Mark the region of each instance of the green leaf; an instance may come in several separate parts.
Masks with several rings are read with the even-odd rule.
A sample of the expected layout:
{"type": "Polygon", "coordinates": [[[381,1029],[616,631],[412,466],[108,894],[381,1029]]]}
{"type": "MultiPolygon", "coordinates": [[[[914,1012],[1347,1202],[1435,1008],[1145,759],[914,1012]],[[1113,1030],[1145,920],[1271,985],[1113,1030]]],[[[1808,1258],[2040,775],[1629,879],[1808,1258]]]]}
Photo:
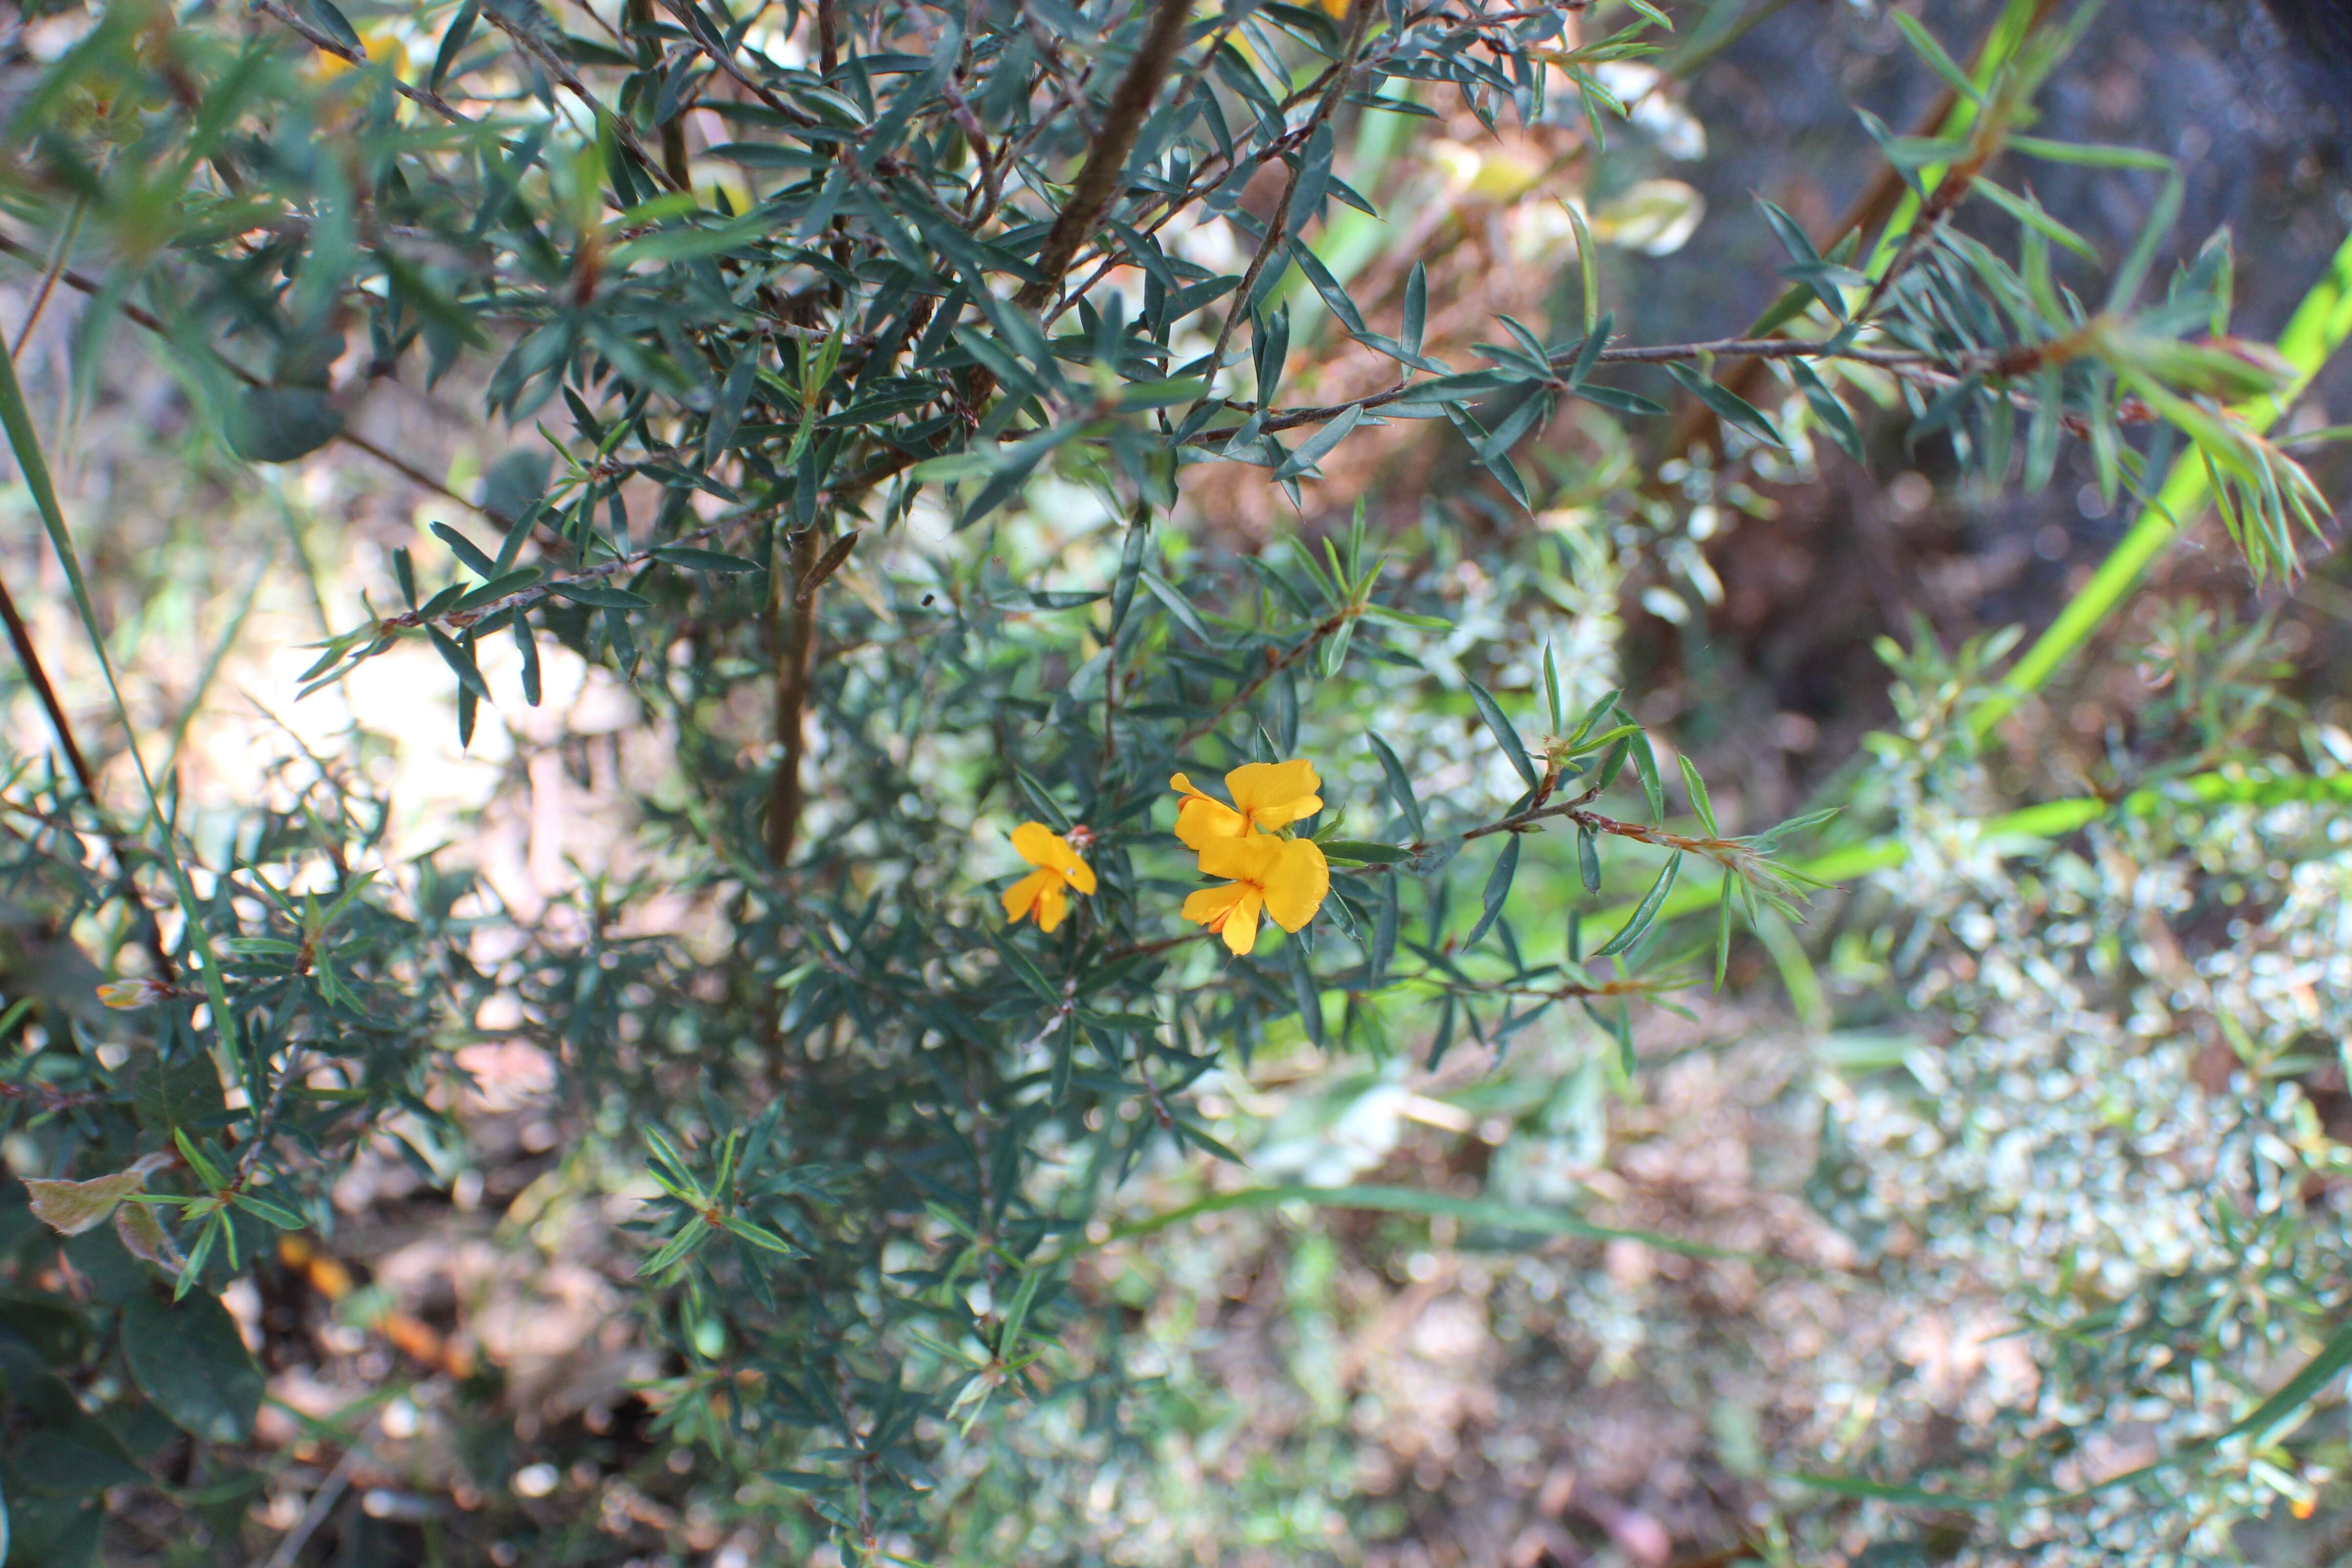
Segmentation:
{"type": "Polygon", "coordinates": [[[1363,409],[1360,404],[1349,407],[1319,428],[1273,470],[1271,478],[1278,481],[1297,478],[1313,471],[1318,461],[1339,445],[1353,430],[1363,416],[1363,409]]]}
{"type": "Polygon", "coordinates": [[[1364,615],[1368,618],[1383,623],[1424,631],[1447,632],[1454,629],[1454,623],[1441,617],[1403,611],[1386,605],[1371,604],[1365,606],[1364,615]]]}
{"type": "Polygon", "coordinates": [[[478,0],[466,0],[447,26],[435,58],[426,84],[429,90],[439,91],[469,40],[478,16],[478,0]]]}
{"type": "Polygon", "coordinates": [[[707,1243],[713,1232],[712,1227],[698,1215],[689,1219],[684,1227],[661,1248],[639,1266],[636,1273],[639,1278],[657,1279],[673,1267],[690,1256],[707,1243]]]}
{"type": "Polygon", "coordinates": [[[766,1227],[739,1215],[730,1215],[723,1220],[724,1228],[730,1233],[766,1250],[787,1256],[797,1256],[801,1249],[766,1227]]]}
{"type": "Polygon", "coordinates": [[[309,387],[251,387],[244,390],[226,412],[224,430],[232,450],[248,461],[270,463],[292,462],[321,448],[341,434],[345,416],[331,405],[325,392],[309,387]]]}
{"type": "Polygon", "coordinates": [[[1577,842],[1580,879],[1589,893],[1599,894],[1601,885],[1601,874],[1597,847],[1597,836],[1590,826],[1579,823],[1577,842]]]}
{"type": "Polygon", "coordinates": [[[1411,777],[1386,741],[1375,732],[1367,736],[1382,767],[1391,799],[1405,818],[1416,840],[1426,838],[1426,827],[1411,777]]]}
{"type": "Polygon", "coordinates": [[[1411,852],[1402,847],[1374,842],[1334,839],[1322,842],[1321,847],[1328,858],[1351,860],[1359,864],[1389,865],[1402,863],[1412,858],[1411,852]]]}
{"type": "Polygon", "coordinates": [[[536,641],[526,617],[519,615],[512,624],[513,635],[522,659],[520,681],[527,704],[535,708],[540,704],[541,694],[540,664],[536,641]]]}
{"type": "Polygon", "coordinates": [[[13,1479],[24,1491],[69,1497],[87,1495],[120,1486],[150,1487],[153,1479],[133,1461],[119,1437],[99,1420],[80,1415],[58,1425],[44,1425],[28,1433],[17,1447],[12,1462],[13,1479]]]}
{"type": "Polygon", "coordinates": [[[341,10],[330,0],[301,0],[302,6],[310,12],[321,29],[355,54],[365,55],[365,47],[363,40],[341,10]]]}
{"type": "Polygon", "coordinates": [[[549,585],[552,593],[571,602],[593,607],[619,609],[641,609],[649,607],[652,602],[630,591],[584,583],[559,581],[549,585]]]}
{"type": "Polygon", "coordinates": [[[1849,410],[1828,388],[1812,367],[1801,360],[1790,360],[1788,365],[1811,413],[1834,443],[1858,464],[1866,463],[1860,434],[1849,410]]]}
{"type": "Polygon", "coordinates": [[[1694,814],[1710,838],[1720,837],[1705,783],[1697,769],[1686,755],[1678,755],[1677,759],[1694,814]]]}
{"type": "Polygon", "coordinates": [[[1059,1004],[1060,992],[1025,953],[997,932],[990,931],[990,941],[1019,980],[1046,1004],[1059,1004]]]}
{"type": "Polygon", "coordinates": [[[1360,335],[1367,330],[1360,312],[1349,296],[1310,247],[1294,238],[1287,244],[1290,254],[1325,304],[1350,335],[1360,335]]]}
{"type": "Polygon", "coordinates": [[[461,532],[445,522],[436,521],[429,525],[432,531],[448,544],[463,563],[478,577],[487,581],[499,578],[503,574],[492,557],[484,552],[461,532]]]}
{"type": "Polygon", "coordinates": [[[1886,13],[1923,60],[1953,89],[1974,103],[1984,103],[1984,93],[1944,48],[1922,23],[1909,15],[1890,7],[1886,13]]]}
{"type": "Polygon", "coordinates": [[[1731,927],[1730,923],[1734,879],[1727,870],[1723,877],[1721,891],[1717,900],[1714,987],[1719,991],[1723,985],[1727,972],[1731,927]]]}
{"type": "Polygon", "coordinates": [[[1012,769],[1017,786],[1039,816],[1056,832],[1066,832],[1074,825],[1067,812],[1042,783],[1017,763],[1012,769]]]}
{"type": "Polygon", "coordinates": [[[1033,1267],[1023,1275],[1014,1294],[1004,1313],[1003,1326],[997,1342],[996,1349],[999,1359],[1010,1357],[1016,1352],[1027,1318],[1045,1275],[1045,1269],[1033,1267]]]}
{"type": "Polygon", "coordinates": [[[1174,618],[1202,643],[1214,646],[1215,640],[1197,610],[1181,592],[1150,568],[1145,567],[1140,570],[1140,582],[1164,605],[1174,618]]]}
{"type": "MultiPolygon", "coordinates": [[[[1599,335],[1600,295],[1598,251],[1583,213],[1574,203],[1561,197],[1560,203],[1570,220],[1577,242],[1582,296],[1582,318],[1587,342],[1591,344],[1599,335]]],[[[1584,376],[1578,374],[1573,379],[1580,383],[1584,376]]]]}
{"type": "Polygon", "coordinates": [[[2014,151],[2046,161],[2083,166],[2168,172],[2176,165],[2170,157],[2152,150],[2119,145],[2058,142],[2021,134],[2011,134],[2006,144],[2014,151]]]}
{"type": "Polygon", "coordinates": [[[1539,775],[1523,742],[1492,695],[1478,682],[1472,680],[1466,683],[1474,702],[1487,726],[1501,744],[1505,753],[1530,788],[1539,784],[1539,775]]]}
{"type": "Polygon", "coordinates": [[[293,1231],[303,1228],[307,1222],[299,1215],[273,1202],[262,1198],[249,1192],[238,1192],[232,1194],[231,1200],[237,1207],[253,1214],[282,1230],[293,1231]]]}
{"type": "Polygon", "coordinates": [[[222,1177],[215,1163],[184,1129],[175,1126],[173,1130],[173,1142],[181,1156],[202,1185],[209,1192],[216,1192],[223,1184],[222,1177]]]}
{"type": "Polygon", "coordinates": [[[2081,235],[2049,215],[2037,201],[2016,195],[1990,180],[1979,178],[1970,186],[1970,194],[1982,196],[2021,223],[2094,264],[2100,265],[2103,259],[2095,247],[2081,235]]]}
{"type": "Polygon", "coordinates": [[[1635,729],[1628,737],[1631,759],[1634,764],[1650,808],[1654,825],[1663,826],[1665,816],[1664,797],[1652,745],[1645,732],[1635,729]]]}
{"type": "Polygon", "coordinates": [[[33,1215],[65,1237],[81,1234],[103,1223],[127,1196],[145,1190],[145,1173],[133,1170],[82,1181],[47,1180],[27,1177],[24,1182],[33,1215]]]}
{"type": "Polygon", "coordinates": [[[1491,871],[1485,887],[1483,910],[1479,920],[1462,945],[1465,950],[1475,946],[1500,917],[1517,871],[1522,847],[1522,837],[1515,833],[1506,835],[1507,841],[1491,871]]]}
{"type": "Polygon", "coordinates": [[[1649,891],[1619,931],[1593,953],[1595,958],[1612,956],[1623,952],[1636,943],[1650,927],[1672,889],[1679,871],[1682,857],[1675,853],[1668,860],[1649,891]]]}
{"type": "Polygon", "coordinates": [[[494,576],[469,591],[451,607],[455,610],[469,610],[491,604],[518,593],[537,582],[541,574],[538,567],[529,567],[494,576]]]}
{"type": "Polygon", "coordinates": [[[1786,443],[1771,422],[1747,400],[1685,364],[1671,362],[1666,367],[1671,377],[1727,423],[1774,447],[1786,447],[1786,443]]]}
{"type": "Polygon", "coordinates": [[[428,626],[425,628],[436,651],[457,677],[464,689],[472,692],[478,700],[488,700],[489,694],[486,681],[477,667],[469,644],[462,646],[435,626],[428,626]]]}
{"type": "Polygon", "coordinates": [[[183,1430],[209,1442],[237,1443],[249,1438],[264,1389],[264,1379],[248,1356],[235,1321],[218,1300],[199,1291],[170,1303],[142,1290],[122,1310],[121,1338],[126,1364],[139,1390],[183,1430]]]}

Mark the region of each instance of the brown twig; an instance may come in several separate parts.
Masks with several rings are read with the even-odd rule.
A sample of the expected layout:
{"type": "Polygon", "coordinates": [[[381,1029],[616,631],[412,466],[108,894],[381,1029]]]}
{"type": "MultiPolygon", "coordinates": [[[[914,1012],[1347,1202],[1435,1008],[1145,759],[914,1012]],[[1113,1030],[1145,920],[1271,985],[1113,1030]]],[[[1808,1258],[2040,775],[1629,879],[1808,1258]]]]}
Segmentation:
{"type": "MultiPolygon", "coordinates": [[[[1204,383],[1212,385],[1224,365],[1226,350],[1241,320],[1251,310],[1251,297],[1265,265],[1285,237],[1290,211],[1307,163],[1304,157],[1290,171],[1266,230],[1244,274],[1206,363],[1204,383]]],[[[1354,68],[1372,13],[1372,5],[1358,0],[1349,7],[1349,36],[1342,58],[1328,70],[1328,83],[1316,109],[1301,130],[1307,138],[1333,114],[1354,68]]]]}
{"type": "Polygon", "coordinates": [[[1328,616],[1297,642],[1285,648],[1268,651],[1264,668],[1221,705],[1184,732],[1176,744],[1179,751],[1214,730],[1230,714],[1244,705],[1275,676],[1297,662],[1329,637],[1361,616],[1366,606],[1352,603],[1328,616]]]}
{"type": "MultiPolygon", "coordinates": [[[[284,25],[321,51],[355,67],[364,68],[373,63],[363,52],[355,50],[270,0],[253,0],[254,8],[284,25]]],[[[470,125],[479,123],[456,108],[436,92],[404,82],[396,74],[387,73],[391,86],[404,97],[440,114],[453,123],[470,125]]]]}
{"type": "MultiPolygon", "coordinates": [[[[1819,241],[1816,248],[1825,255],[1850,234],[1869,235],[1888,220],[1908,187],[1901,173],[1890,163],[1881,162],[1869,184],[1819,241]]],[[[1691,397],[1676,424],[1661,463],[1685,457],[1697,447],[1711,442],[1721,421],[1712,408],[1691,397]]],[[[1947,88],[1915,124],[1913,136],[1932,137],[1948,123],[1960,100],[1957,89],[1947,88]]],[[[1742,363],[1721,384],[1738,396],[1753,401],[1765,375],[1765,363],[1758,359],[1742,363]]],[[[2040,0],[2025,31],[2029,34],[2040,27],[2055,7],[2056,0],[2040,0]]],[[[1991,41],[1990,30],[1971,58],[1971,71],[1981,67],[1991,41]]]]}
{"type": "Polygon", "coordinates": [[[7,634],[24,671],[47,717],[69,766],[86,796],[95,804],[99,799],[93,772],[77,739],[26,625],[4,581],[0,581],[0,621],[5,621],[7,634]]]}
{"type": "MultiPolygon", "coordinates": [[[[13,648],[47,717],[75,779],[102,824],[106,823],[106,809],[98,791],[94,772],[80,746],[30,634],[5,582],[0,580],[0,622],[4,622],[13,648]]],[[[103,833],[131,902],[145,915],[144,943],[159,979],[168,984],[176,980],[177,970],[163,940],[161,926],[138,893],[131,873],[131,840],[109,826],[103,833]]]]}
{"type": "MultiPolygon", "coordinates": [[[[1603,349],[1596,358],[1600,363],[1658,363],[1694,361],[1710,357],[1765,360],[1794,358],[1844,359],[1894,370],[1931,366],[1931,357],[1916,352],[1850,346],[1835,350],[1820,342],[1790,339],[1728,339],[1710,342],[1657,345],[1633,345],[1603,349]]],[[[1327,422],[1352,409],[1373,410],[1405,399],[1423,390],[1422,385],[1402,382],[1383,391],[1339,404],[1271,411],[1259,427],[1268,433],[1327,422]]],[[[1246,416],[1257,413],[1256,404],[1229,399],[1223,405],[1230,411],[1246,416]]],[[[1565,372],[1577,357],[1572,352],[1554,357],[1553,367],[1565,372]]],[[[1197,439],[1205,442],[1235,431],[1221,430],[1202,433],[1197,439]]],[[[1983,368],[1989,373],[1999,373],[1999,366],[1989,359],[1983,368]]]]}
{"type": "MultiPolygon", "coordinates": [[[[500,523],[511,524],[512,519],[459,493],[412,464],[373,441],[348,429],[340,430],[334,439],[369,456],[417,486],[500,523]]],[[[128,319],[158,336],[172,338],[170,327],[150,311],[126,300],[117,301],[117,309],[128,319]]],[[[95,298],[105,292],[100,282],[70,268],[58,268],[56,278],[77,291],[95,298]]],[[[265,379],[213,350],[215,361],[232,376],[249,387],[266,386],[265,379]]],[[[34,248],[0,234],[0,251],[37,266],[47,265],[34,248]]]]}
{"type": "Polygon", "coordinates": [[[1192,8],[1191,0],[1156,0],[1145,35],[1117,89],[1079,174],[1038,253],[1035,276],[1014,297],[1024,310],[1036,311],[1053,301],[1074,258],[1091,236],[1123,179],[1129,156],[1179,52],[1192,8]]]}
{"type": "MultiPolygon", "coordinates": [[[[676,185],[684,190],[691,187],[684,132],[685,106],[681,104],[659,128],[663,166],[676,185]]],[[[625,14],[627,30],[635,37],[653,43],[656,53],[659,47],[655,31],[652,0],[627,0],[625,14]]]]}
{"type": "Polygon", "coordinates": [[[12,361],[21,354],[42,316],[62,272],[83,218],[85,204],[79,198],[73,205],[65,232],[58,239],[56,250],[8,353],[12,361]]]}
{"type": "Polygon", "coordinates": [[[765,837],[772,864],[781,872],[790,862],[803,802],[802,771],[805,747],[806,710],[814,646],[817,606],[814,592],[803,596],[793,591],[815,564],[818,554],[815,529],[810,527],[792,536],[792,567],[787,573],[778,562],[771,565],[771,611],[776,642],[776,692],[774,719],[779,757],[771,784],[765,837]]]}

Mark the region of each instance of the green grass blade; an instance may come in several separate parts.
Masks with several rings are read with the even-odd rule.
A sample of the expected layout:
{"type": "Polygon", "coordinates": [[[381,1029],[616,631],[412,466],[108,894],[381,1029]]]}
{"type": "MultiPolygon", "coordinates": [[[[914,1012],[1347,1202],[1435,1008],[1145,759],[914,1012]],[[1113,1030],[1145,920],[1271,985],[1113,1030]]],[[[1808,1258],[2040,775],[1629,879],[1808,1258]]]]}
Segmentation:
{"type": "Polygon", "coordinates": [[[241,1080],[245,1071],[235,1021],[193,884],[177,851],[128,711],[83,574],[12,361],[0,353],[0,421],[66,575],[77,609],[103,674],[143,789],[157,851],[169,868],[188,927],[189,941],[203,960],[203,980],[228,1068],[241,1080]]]}

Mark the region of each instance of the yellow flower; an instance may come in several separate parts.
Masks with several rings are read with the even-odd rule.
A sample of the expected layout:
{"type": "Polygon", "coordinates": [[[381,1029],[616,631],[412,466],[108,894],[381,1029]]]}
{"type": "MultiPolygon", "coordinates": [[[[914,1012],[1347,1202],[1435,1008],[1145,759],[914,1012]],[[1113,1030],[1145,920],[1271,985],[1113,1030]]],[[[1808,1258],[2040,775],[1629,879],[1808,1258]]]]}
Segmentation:
{"type": "Polygon", "coordinates": [[[1189,847],[1203,852],[1213,843],[1279,829],[1321,810],[1323,803],[1317,792],[1320,782],[1312,765],[1303,759],[1276,763],[1250,763],[1229,772],[1223,779],[1234,804],[1229,806],[1200,792],[1182,773],[1171,776],[1171,787],[1185,797],[1180,806],[1174,833],[1189,847]]]}
{"type": "Polygon", "coordinates": [[[1045,932],[1053,932],[1066,912],[1068,889],[1092,896],[1097,887],[1095,874],[1068,841],[1040,822],[1030,821],[1013,829],[1010,836],[1013,849],[1034,868],[1004,891],[1002,901],[1010,922],[1031,917],[1045,932]]]}
{"type": "Polygon", "coordinates": [[[1232,953],[1244,956],[1254,951],[1261,911],[1271,916],[1286,931],[1297,932],[1314,918],[1329,889],[1329,868],[1322,849],[1311,840],[1251,833],[1245,837],[1213,839],[1200,847],[1200,868],[1205,875],[1230,879],[1224,885],[1191,893],[1181,910],[1184,917],[1221,935],[1232,953]]]}

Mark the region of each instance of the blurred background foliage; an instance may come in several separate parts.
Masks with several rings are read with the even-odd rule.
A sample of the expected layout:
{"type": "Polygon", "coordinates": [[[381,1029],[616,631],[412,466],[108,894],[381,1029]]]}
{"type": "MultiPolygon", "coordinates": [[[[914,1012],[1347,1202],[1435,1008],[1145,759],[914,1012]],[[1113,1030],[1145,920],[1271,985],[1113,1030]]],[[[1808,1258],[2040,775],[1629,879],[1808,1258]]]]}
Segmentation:
{"type": "Polygon", "coordinates": [[[1425,5],[259,4],[24,7],[0,46],[0,321],[13,354],[0,904],[0,1364],[7,1563],[2327,1563],[2352,1544],[2346,1446],[2352,596],[2326,517],[2347,391],[2343,83],[2262,11],[2205,4],[1425,5]],[[1333,890],[1313,925],[1233,960],[1175,914],[1195,884],[1165,781],[1289,756],[1317,765],[1333,890]],[[1102,879],[1057,933],[1001,923],[1015,824],[1067,831],[1102,879]]]}

